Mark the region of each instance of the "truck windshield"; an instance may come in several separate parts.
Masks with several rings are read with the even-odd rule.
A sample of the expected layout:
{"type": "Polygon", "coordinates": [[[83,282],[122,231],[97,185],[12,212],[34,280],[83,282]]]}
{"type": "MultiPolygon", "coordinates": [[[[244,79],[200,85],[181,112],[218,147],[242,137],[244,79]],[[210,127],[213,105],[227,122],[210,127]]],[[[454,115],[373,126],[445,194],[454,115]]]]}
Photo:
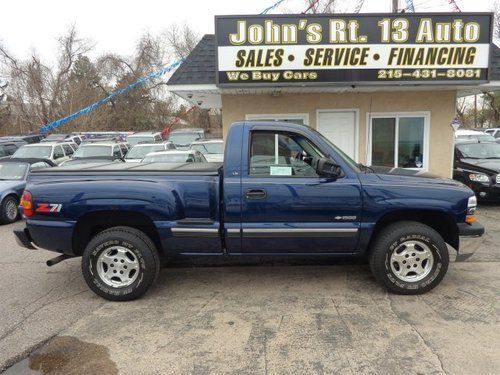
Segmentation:
{"type": "Polygon", "coordinates": [[[489,143],[474,143],[470,144],[464,144],[456,146],[462,154],[465,158],[484,159],[500,159],[500,144],[493,143],[487,144],[489,143]]]}
{"type": "Polygon", "coordinates": [[[355,172],[360,173],[361,169],[359,168],[359,164],[357,163],[335,145],[329,140],[320,133],[314,129],[311,128],[309,129],[315,133],[334,149],[344,160],[355,172]]]}
{"type": "Polygon", "coordinates": [[[111,156],[112,152],[111,153],[111,148],[110,146],[98,145],[84,145],[86,146],[82,146],[74,153],[73,157],[76,158],[88,157],[103,156],[111,156]]]}

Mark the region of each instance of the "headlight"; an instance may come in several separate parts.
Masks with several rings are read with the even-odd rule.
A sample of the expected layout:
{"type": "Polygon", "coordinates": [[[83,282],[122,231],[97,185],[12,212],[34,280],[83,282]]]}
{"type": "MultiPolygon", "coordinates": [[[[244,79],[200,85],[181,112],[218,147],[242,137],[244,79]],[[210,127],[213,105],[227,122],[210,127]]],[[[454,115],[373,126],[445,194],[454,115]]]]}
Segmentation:
{"type": "Polygon", "coordinates": [[[476,196],[472,196],[468,198],[467,213],[465,221],[468,223],[471,223],[475,221],[475,213],[477,205],[477,200],[476,196]]]}
{"type": "Polygon", "coordinates": [[[496,175],[496,183],[499,184],[500,184],[500,174],[496,175]]]}
{"type": "Polygon", "coordinates": [[[472,173],[470,174],[469,175],[469,179],[472,181],[486,183],[490,182],[490,178],[485,174],[479,173],[472,173]]]}

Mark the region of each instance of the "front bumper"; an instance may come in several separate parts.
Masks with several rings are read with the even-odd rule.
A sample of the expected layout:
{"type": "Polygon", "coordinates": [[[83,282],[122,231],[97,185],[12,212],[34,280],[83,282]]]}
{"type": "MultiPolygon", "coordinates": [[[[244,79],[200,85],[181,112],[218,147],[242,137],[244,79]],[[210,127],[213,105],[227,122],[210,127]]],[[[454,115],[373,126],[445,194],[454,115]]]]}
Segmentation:
{"type": "Polygon", "coordinates": [[[500,184],[490,184],[475,182],[470,183],[470,187],[474,192],[478,199],[485,201],[489,201],[496,202],[500,201],[500,184]]]}
{"type": "Polygon", "coordinates": [[[470,223],[472,224],[464,223],[459,223],[458,225],[460,240],[460,244],[458,253],[455,261],[464,261],[473,255],[478,249],[481,244],[481,241],[477,241],[477,238],[482,236],[485,232],[484,226],[477,222],[470,223]]]}

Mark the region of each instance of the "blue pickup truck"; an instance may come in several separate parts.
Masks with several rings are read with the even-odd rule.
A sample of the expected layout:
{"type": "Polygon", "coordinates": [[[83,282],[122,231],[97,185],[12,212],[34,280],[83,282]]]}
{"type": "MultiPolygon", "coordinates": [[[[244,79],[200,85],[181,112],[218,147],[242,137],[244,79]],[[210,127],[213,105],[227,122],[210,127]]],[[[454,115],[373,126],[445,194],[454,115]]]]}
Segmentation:
{"type": "Polygon", "coordinates": [[[62,254],[48,261],[49,266],[69,257],[82,256],[82,271],[87,284],[95,293],[109,300],[131,300],[144,294],[158,276],[162,260],[169,256],[187,255],[192,256],[367,256],[376,279],[391,292],[402,294],[421,294],[433,288],[444,278],[449,262],[448,244],[459,252],[459,236],[482,236],[485,228],[475,221],[476,198],[471,190],[459,182],[402,169],[376,169],[357,164],[319,133],[307,126],[273,122],[241,122],[232,125],[227,136],[224,163],[90,165],[61,167],[33,172],[22,198],[21,207],[26,218],[26,227],[15,231],[18,242],[28,249],[45,248],[62,254]]]}

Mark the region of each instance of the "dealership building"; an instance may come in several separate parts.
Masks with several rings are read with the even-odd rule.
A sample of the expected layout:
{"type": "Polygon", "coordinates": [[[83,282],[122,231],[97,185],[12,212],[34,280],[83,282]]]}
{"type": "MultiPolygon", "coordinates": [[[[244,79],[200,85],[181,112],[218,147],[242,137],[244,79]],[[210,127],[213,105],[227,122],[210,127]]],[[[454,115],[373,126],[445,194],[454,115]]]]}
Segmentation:
{"type": "Polygon", "coordinates": [[[452,174],[454,129],[457,97],[500,89],[500,49],[491,42],[492,14],[488,13],[432,14],[302,15],[237,16],[216,16],[216,35],[205,35],[168,81],[168,89],[186,100],[203,108],[217,108],[222,110],[223,132],[224,136],[232,122],[244,120],[274,120],[296,122],[315,128],[358,162],[365,164],[419,169],[447,177],[452,174]]]}

